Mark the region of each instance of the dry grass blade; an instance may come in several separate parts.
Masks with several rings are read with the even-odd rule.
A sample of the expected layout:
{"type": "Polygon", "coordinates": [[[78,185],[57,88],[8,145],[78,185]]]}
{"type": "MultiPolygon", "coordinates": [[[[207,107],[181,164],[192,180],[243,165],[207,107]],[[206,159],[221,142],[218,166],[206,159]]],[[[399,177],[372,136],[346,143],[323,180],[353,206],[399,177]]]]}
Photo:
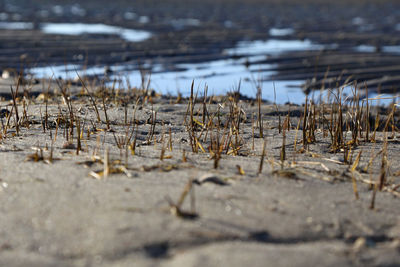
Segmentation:
{"type": "Polygon", "coordinates": [[[176,217],[187,220],[194,220],[198,218],[199,216],[197,213],[185,211],[180,208],[168,197],[166,197],[166,201],[169,203],[170,209],[171,214],[175,215],[176,217]]]}
{"type": "Polygon", "coordinates": [[[111,129],[110,128],[110,124],[107,111],[106,102],[105,104],[106,100],[106,96],[104,91],[103,89],[102,98],[102,102],[105,118],[106,120],[107,130],[111,129]]]}
{"type": "Polygon", "coordinates": [[[245,175],[245,171],[243,169],[240,165],[236,165],[237,171],[238,169],[238,174],[241,175],[245,175]]]}
{"type": "Polygon", "coordinates": [[[15,113],[15,123],[17,135],[19,135],[19,118],[18,109],[16,101],[20,81],[21,77],[20,79],[19,77],[17,87],[15,93],[12,87],[11,85],[10,87],[13,103],[13,105],[15,113]]]}
{"type": "Polygon", "coordinates": [[[187,195],[191,192],[193,192],[193,180],[189,180],[187,184],[185,186],[183,191],[180,196],[178,201],[176,204],[172,201],[170,197],[167,196],[166,199],[169,204],[170,208],[170,212],[174,215],[180,218],[185,219],[191,220],[196,219],[198,218],[198,214],[195,212],[194,201],[194,194],[191,196],[193,196],[191,201],[192,207],[191,206],[192,211],[188,212],[189,211],[184,211],[181,207],[187,195]]]}
{"type": "Polygon", "coordinates": [[[375,207],[376,194],[378,190],[378,185],[375,184],[373,187],[372,195],[371,200],[370,206],[368,207],[372,210],[376,208],[375,207]]]}
{"type": "Polygon", "coordinates": [[[192,188],[193,184],[193,181],[191,180],[189,180],[185,186],[184,189],[181,194],[177,203],[177,207],[181,207],[186,197],[192,188]]]}
{"type": "Polygon", "coordinates": [[[360,199],[359,198],[359,195],[357,187],[356,178],[353,176],[355,175],[353,171],[352,176],[352,180],[353,190],[356,200],[360,199]]]}
{"type": "Polygon", "coordinates": [[[265,155],[266,151],[266,139],[265,141],[264,139],[262,152],[259,165],[258,174],[261,174],[262,172],[264,160],[265,155]]]}
{"type": "Polygon", "coordinates": [[[258,99],[258,120],[259,130],[260,138],[262,138],[264,137],[263,130],[263,123],[261,110],[262,92],[261,87],[258,87],[258,91],[257,95],[258,99]]]}
{"type": "Polygon", "coordinates": [[[109,151],[107,148],[104,152],[103,169],[103,174],[105,178],[110,174],[109,159],[109,151]]]}
{"type": "Polygon", "coordinates": [[[79,74],[77,70],[75,70],[76,74],[80,81],[83,87],[86,91],[88,95],[92,105],[95,110],[96,116],[99,123],[101,122],[100,114],[99,113],[96,102],[95,101],[92,94],[91,93],[88,89],[85,83],[79,74]]]}
{"type": "Polygon", "coordinates": [[[356,159],[352,165],[351,170],[352,172],[355,171],[359,164],[362,152],[363,151],[360,151],[356,158],[356,159]]]}
{"type": "Polygon", "coordinates": [[[380,173],[379,182],[379,189],[381,192],[384,186],[385,186],[387,173],[387,167],[388,163],[387,156],[387,143],[388,145],[387,138],[387,133],[385,132],[384,142],[382,152],[382,156],[380,173]]]}

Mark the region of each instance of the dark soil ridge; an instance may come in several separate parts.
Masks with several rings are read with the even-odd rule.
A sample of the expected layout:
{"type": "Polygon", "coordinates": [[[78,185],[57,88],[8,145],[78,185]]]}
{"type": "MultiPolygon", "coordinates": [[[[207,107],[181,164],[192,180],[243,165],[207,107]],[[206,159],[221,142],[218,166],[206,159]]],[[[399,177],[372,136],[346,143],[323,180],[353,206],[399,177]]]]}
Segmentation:
{"type": "Polygon", "coordinates": [[[335,89],[347,84],[357,84],[359,89],[363,90],[362,96],[366,94],[365,90],[366,88],[372,92],[377,92],[389,94],[397,93],[399,88],[400,80],[399,76],[400,72],[400,65],[398,64],[400,59],[400,54],[376,52],[366,53],[359,52],[330,50],[326,51],[323,50],[318,52],[307,52],[289,53],[263,62],[268,63],[278,61],[279,65],[273,69],[279,73],[273,75],[267,80],[307,80],[303,87],[304,91],[308,94],[313,90],[328,89],[335,89]]]}

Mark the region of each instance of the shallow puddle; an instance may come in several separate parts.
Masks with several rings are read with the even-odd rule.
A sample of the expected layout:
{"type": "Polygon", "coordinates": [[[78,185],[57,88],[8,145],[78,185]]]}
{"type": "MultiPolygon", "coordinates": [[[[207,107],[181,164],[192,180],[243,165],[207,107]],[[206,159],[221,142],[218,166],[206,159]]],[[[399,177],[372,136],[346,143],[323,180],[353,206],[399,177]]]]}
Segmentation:
{"type": "Polygon", "coordinates": [[[0,22],[0,29],[13,30],[29,30],[33,29],[34,26],[33,23],[29,22],[0,22]]]}
{"type": "MultiPolygon", "coordinates": [[[[245,62],[256,62],[267,58],[268,55],[274,55],[288,51],[316,50],[324,47],[320,45],[314,44],[308,40],[303,41],[293,40],[270,40],[266,41],[241,42],[234,48],[225,50],[224,53],[233,57],[233,58],[208,62],[188,64],[176,64],[177,71],[168,71],[163,65],[157,64],[151,65],[151,70],[147,74],[147,78],[150,78],[150,87],[161,93],[166,94],[177,95],[179,91],[184,97],[189,95],[192,81],[195,80],[195,88],[201,95],[206,85],[208,88],[208,94],[225,94],[230,91],[237,90],[240,84],[240,93],[249,97],[255,97],[258,85],[262,88],[262,94],[264,99],[281,103],[289,102],[299,104],[303,103],[305,96],[300,87],[303,81],[264,81],[275,72],[262,70],[269,69],[274,65],[264,64],[253,64],[247,68],[245,62]],[[233,59],[236,55],[241,57],[238,59],[233,59]]],[[[104,67],[92,67],[86,70],[82,70],[80,65],[68,65],[65,66],[34,68],[29,71],[38,77],[49,77],[76,78],[76,69],[80,75],[104,75],[104,67]]],[[[123,82],[119,85],[122,87],[126,86],[127,80],[131,86],[141,87],[142,73],[138,70],[128,71],[125,66],[111,66],[112,73],[107,77],[111,80],[117,79],[123,82]]]]}
{"type": "MultiPolygon", "coordinates": [[[[377,48],[378,49],[376,46],[368,45],[360,45],[354,48],[354,50],[358,52],[372,53],[377,52],[377,48]]],[[[388,53],[399,54],[400,52],[400,46],[383,46],[379,48],[381,52],[388,53]]]]}
{"type": "Polygon", "coordinates": [[[276,54],[285,52],[296,51],[319,50],[324,48],[324,46],[317,44],[313,43],[309,40],[285,40],[272,39],[265,41],[247,41],[239,42],[235,48],[225,50],[228,55],[237,55],[246,56],[255,55],[276,54]]]}
{"type": "Polygon", "coordinates": [[[269,35],[272,36],[278,37],[279,36],[286,36],[291,35],[295,33],[295,30],[291,28],[271,28],[269,31],[269,35]]]}
{"type": "MultiPolygon", "coordinates": [[[[223,52],[233,58],[208,62],[188,64],[175,64],[176,70],[170,71],[161,64],[146,64],[145,80],[150,79],[150,87],[160,93],[164,94],[189,96],[192,82],[195,81],[195,91],[202,95],[207,85],[209,95],[213,94],[222,95],[240,88],[240,94],[250,97],[256,97],[257,87],[261,87],[263,99],[282,104],[286,103],[303,104],[305,100],[305,95],[301,88],[302,80],[296,81],[271,81],[267,79],[276,72],[267,71],[275,66],[268,64],[255,64],[271,56],[290,51],[321,50],[324,46],[312,43],[308,40],[301,41],[297,40],[270,40],[266,41],[240,42],[235,48],[227,49],[223,52]],[[250,68],[245,62],[251,62],[250,68]]],[[[83,70],[81,65],[62,66],[34,68],[29,71],[37,77],[58,77],[72,79],[77,79],[77,71],[80,76],[104,76],[104,66],[93,67],[83,70]]],[[[125,89],[127,85],[141,87],[143,72],[139,71],[137,66],[116,65],[110,67],[111,72],[106,77],[110,85],[114,79],[120,81],[117,86],[125,89]]],[[[394,97],[386,95],[379,102],[379,104],[392,102],[394,97]]],[[[320,101],[320,92],[315,91],[311,97],[316,101],[320,101]]],[[[357,50],[369,51],[370,47],[358,47],[357,50]]],[[[347,88],[344,93],[351,96],[351,88],[347,88]]],[[[375,99],[371,104],[378,103],[375,99]]],[[[328,93],[324,92],[322,98],[328,93]]]]}

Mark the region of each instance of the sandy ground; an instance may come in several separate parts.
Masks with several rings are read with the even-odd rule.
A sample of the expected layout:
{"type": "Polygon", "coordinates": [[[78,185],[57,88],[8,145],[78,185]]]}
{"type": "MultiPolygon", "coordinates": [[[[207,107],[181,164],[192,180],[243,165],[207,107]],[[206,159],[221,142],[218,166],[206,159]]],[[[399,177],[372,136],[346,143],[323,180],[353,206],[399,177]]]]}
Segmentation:
{"type": "MultiPolygon", "coordinates": [[[[223,153],[216,170],[209,149],[211,136],[199,138],[205,152],[193,153],[185,123],[188,99],[179,101],[165,97],[152,97],[153,103],[136,104],[135,97],[111,94],[106,99],[107,119],[100,98],[95,99],[99,111],[100,123],[88,96],[78,96],[82,86],[71,86],[73,110],[83,129],[81,148],[77,156],[77,142],[76,120],[72,138],[67,136],[68,107],[60,95],[57,82],[50,84],[50,92],[59,91],[48,101],[48,128],[44,129],[46,107],[42,93],[48,88],[48,83],[26,84],[19,90],[26,89],[25,110],[22,96],[17,101],[21,124],[17,132],[14,112],[9,119],[3,116],[8,112],[0,112],[0,266],[319,266],[400,266],[399,163],[396,159],[400,148],[398,131],[389,134],[386,172],[387,183],[383,191],[377,191],[374,209],[370,209],[373,193],[370,184],[378,181],[382,173],[381,168],[384,133],[377,132],[376,143],[362,142],[352,150],[352,162],[362,150],[359,165],[344,164],[344,152],[330,153],[330,138],[320,130],[316,131],[316,143],[310,145],[307,152],[301,153],[302,131],[295,131],[304,107],[291,106],[291,129],[286,134],[286,161],[280,162],[283,136],[278,129],[279,123],[275,106],[264,102],[261,108],[264,127],[264,138],[260,137],[259,128],[255,127],[253,148],[252,115],[259,111],[252,101],[238,101],[244,118],[239,133],[241,146],[238,155],[223,153]],[[118,143],[131,133],[137,137],[135,155],[128,149],[118,147],[118,143]],[[134,112],[137,131],[125,124],[125,109],[121,104],[124,100],[127,104],[127,122],[132,121],[134,112]],[[262,172],[258,173],[265,139],[266,149],[262,172]],[[103,176],[104,162],[108,162],[110,175],[103,176]],[[369,173],[362,172],[374,156],[369,173]],[[357,186],[359,198],[355,197],[353,180],[357,186]]],[[[399,41],[395,26],[400,17],[394,1],[345,1],[332,5],[322,1],[308,0],[309,5],[292,0],[285,5],[280,1],[255,0],[243,2],[230,0],[208,1],[192,1],[170,0],[154,5],[148,1],[120,1],[114,10],[96,1],[85,1],[84,7],[89,10],[85,19],[70,17],[70,21],[99,22],[154,31],[159,34],[146,43],[130,44],[113,37],[73,37],[45,36],[37,31],[1,31],[1,68],[19,68],[22,58],[33,64],[46,64],[71,61],[74,55],[90,53],[89,64],[107,64],[156,57],[192,60],[201,58],[218,59],[223,48],[234,46],[239,39],[268,39],[268,30],[273,27],[290,27],[295,29],[294,39],[308,38],[321,43],[396,45],[399,41]],[[202,22],[201,26],[177,31],[169,23],[174,18],[196,18],[202,22]],[[143,25],[137,22],[121,19],[126,10],[150,17],[151,23],[143,25]],[[354,26],[355,17],[374,27],[360,29],[354,26]]],[[[40,1],[42,5],[19,1],[15,12],[7,11],[5,0],[0,2],[0,10],[22,15],[23,20],[40,22],[37,15],[50,1],[40,1]]],[[[16,89],[15,80],[0,80],[0,109],[12,110],[9,85],[16,89]]],[[[210,114],[220,114],[222,126],[227,120],[231,108],[225,98],[219,98],[208,107],[210,114]]],[[[201,122],[202,104],[196,103],[195,118],[201,122]]],[[[278,106],[279,112],[285,118],[289,106],[278,106]]],[[[49,17],[49,21],[65,21],[65,17],[49,17]]],[[[351,133],[346,132],[346,140],[350,140],[351,133]]],[[[399,123],[397,111],[394,122],[399,123]]],[[[200,135],[201,126],[195,134],[200,135]]],[[[73,1],[58,1],[69,4],[73,1]]]]}
{"type": "MultiPolygon", "coordinates": [[[[282,139],[274,106],[266,103],[262,105],[264,139],[255,127],[254,150],[252,144],[251,114],[257,113],[257,106],[245,101],[238,101],[247,118],[240,130],[243,145],[236,156],[223,153],[217,169],[207,150],[210,141],[201,142],[207,152],[192,153],[184,121],[187,107],[187,99],[181,102],[163,97],[152,97],[153,104],[136,105],[128,96],[127,121],[131,121],[136,106],[135,118],[138,125],[135,155],[129,150],[118,149],[117,140],[133,130],[124,124],[124,108],[118,104],[121,98],[111,96],[106,100],[107,113],[111,130],[107,130],[105,114],[100,100],[96,98],[102,123],[98,122],[88,97],[79,97],[75,94],[80,88],[72,88],[73,109],[83,126],[82,149],[77,156],[77,135],[75,127],[73,141],[67,142],[65,125],[54,126],[58,116],[68,117],[68,109],[60,96],[53,97],[48,103],[49,127],[44,133],[42,124],[45,113],[45,104],[41,96],[26,101],[26,125],[20,127],[18,136],[15,127],[10,127],[5,135],[3,126],[0,148],[0,266],[245,266],[397,266],[400,261],[400,219],[398,189],[390,190],[400,183],[398,156],[400,135],[396,131],[388,146],[388,185],[385,190],[376,194],[375,209],[370,209],[372,194],[368,181],[379,181],[381,157],[378,153],[383,147],[383,133],[377,132],[377,143],[361,143],[353,152],[353,162],[360,150],[364,152],[354,174],[359,196],[357,201],[353,189],[351,166],[343,163],[343,152],[329,153],[329,137],[324,138],[317,130],[317,143],[310,145],[307,153],[294,152],[294,143],[297,139],[297,151],[301,148],[301,130],[296,138],[296,127],[302,107],[290,107],[292,128],[286,135],[286,160],[282,168],[280,161],[282,139]],[[105,151],[109,151],[110,174],[105,178],[99,171],[104,171],[105,151]],[[176,204],[192,179],[197,180],[181,205],[176,204]],[[262,172],[258,174],[263,143],[266,139],[266,152],[262,172]],[[360,171],[376,153],[370,174],[360,171]],[[155,122],[154,137],[148,139],[154,117],[155,122]],[[100,179],[93,178],[90,172],[98,172],[100,179]],[[169,146],[169,128],[171,132],[172,151],[169,146]],[[164,145],[165,149],[163,160],[159,159],[164,145]],[[156,118],[151,115],[153,110],[158,112],[156,118]]],[[[218,103],[207,107],[212,114],[219,108],[222,122],[226,121],[229,108],[220,98],[218,103]]],[[[8,97],[1,102],[1,107],[10,110],[12,105],[8,97]]],[[[8,92],[11,81],[2,81],[2,92],[8,92]]],[[[278,106],[282,115],[286,116],[289,106],[278,106]]],[[[23,103],[21,98],[17,108],[23,118],[23,103]]],[[[202,104],[197,104],[194,111],[201,110],[202,104]]],[[[14,115],[10,120],[10,125],[14,125],[14,115]]],[[[201,114],[194,117],[201,121],[201,114]]]]}

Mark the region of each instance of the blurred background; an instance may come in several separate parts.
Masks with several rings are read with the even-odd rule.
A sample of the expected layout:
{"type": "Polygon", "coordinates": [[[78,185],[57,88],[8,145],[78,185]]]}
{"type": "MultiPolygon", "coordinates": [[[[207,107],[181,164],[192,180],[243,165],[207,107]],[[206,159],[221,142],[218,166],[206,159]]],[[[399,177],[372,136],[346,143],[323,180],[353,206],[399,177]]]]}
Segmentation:
{"type": "Polygon", "coordinates": [[[339,0],[334,2],[311,0],[209,0],[197,1],[193,0],[85,1],[50,1],[0,0],[0,69],[4,78],[22,70],[38,77],[51,77],[74,78],[77,70],[89,77],[112,80],[119,79],[121,87],[140,86],[144,79],[151,79],[152,89],[171,94],[186,93],[193,78],[200,88],[208,85],[213,93],[222,93],[240,88],[244,95],[253,96],[258,87],[263,87],[265,99],[271,99],[273,94],[273,83],[278,89],[278,102],[292,102],[311,91],[355,82],[368,85],[373,90],[388,93],[396,91],[400,80],[400,60],[400,1],[382,0],[339,0]],[[383,76],[389,79],[379,81],[383,76]]]}

